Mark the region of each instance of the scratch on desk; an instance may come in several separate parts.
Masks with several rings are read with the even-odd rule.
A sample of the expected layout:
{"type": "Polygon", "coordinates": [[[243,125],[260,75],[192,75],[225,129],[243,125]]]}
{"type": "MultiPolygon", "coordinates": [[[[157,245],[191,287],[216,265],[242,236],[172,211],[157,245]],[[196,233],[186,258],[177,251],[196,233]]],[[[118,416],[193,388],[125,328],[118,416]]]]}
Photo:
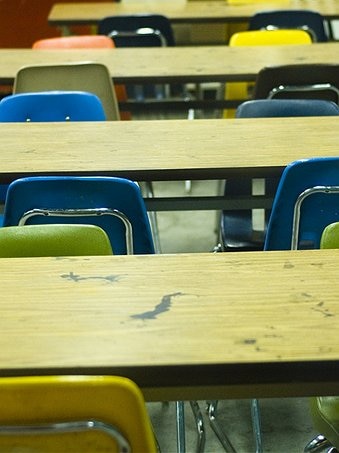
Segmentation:
{"type": "Polygon", "coordinates": [[[157,316],[170,310],[171,305],[172,301],[172,298],[175,297],[182,295],[181,291],[176,293],[165,295],[163,296],[160,303],[152,310],[145,312],[139,314],[131,315],[131,318],[138,319],[146,320],[155,319],[157,318],[157,316]]]}
{"type": "Polygon", "coordinates": [[[62,274],[61,277],[62,278],[72,281],[77,282],[85,280],[102,280],[114,283],[112,282],[118,281],[121,276],[119,275],[98,276],[86,276],[88,277],[78,275],[73,273],[73,272],[68,273],[70,274],[62,274]]]}

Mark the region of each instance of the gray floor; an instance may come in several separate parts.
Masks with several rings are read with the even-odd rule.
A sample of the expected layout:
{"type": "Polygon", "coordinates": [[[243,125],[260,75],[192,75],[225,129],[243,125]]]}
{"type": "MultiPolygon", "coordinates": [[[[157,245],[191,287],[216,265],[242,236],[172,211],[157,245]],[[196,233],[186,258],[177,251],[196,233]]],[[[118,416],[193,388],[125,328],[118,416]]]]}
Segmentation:
{"type": "MultiPolygon", "coordinates": [[[[316,434],[313,430],[310,418],[307,399],[267,399],[260,401],[262,416],[263,448],[264,453],[301,453],[306,443],[316,434]]],[[[194,212],[181,212],[159,213],[158,218],[162,253],[201,252],[210,252],[216,243],[215,227],[216,223],[216,212],[196,211],[194,212]]],[[[230,439],[238,453],[249,453],[255,451],[252,434],[250,411],[250,404],[248,400],[230,400],[220,402],[218,410],[219,418],[230,439]]],[[[162,452],[167,453],[176,453],[175,406],[173,402],[166,405],[159,403],[148,403],[148,407],[162,452]]],[[[205,401],[199,401],[200,407],[205,416],[206,438],[205,452],[211,453],[224,452],[223,448],[209,426],[205,409],[206,405],[205,401]]],[[[184,182],[154,183],[155,192],[157,196],[175,195],[187,195],[184,182]]],[[[196,437],[190,407],[186,402],[186,453],[196,452],[196,437]]],[[[217,193],[217,183],[213,181],[193,181],[192,186],[192,195],[217,193]]]]}

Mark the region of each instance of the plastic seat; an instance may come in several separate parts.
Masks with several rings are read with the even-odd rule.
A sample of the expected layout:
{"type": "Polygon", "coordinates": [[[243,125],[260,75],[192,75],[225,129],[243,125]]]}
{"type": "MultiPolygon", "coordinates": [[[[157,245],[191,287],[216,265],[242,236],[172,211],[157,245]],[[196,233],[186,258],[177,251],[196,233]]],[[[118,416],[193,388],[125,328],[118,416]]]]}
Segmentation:
{"type": "Polygon", "coordinates": [[[15,77],[13,93],[38,92],[55,90],[78,91],[85,91],[97,95],[102,102],[107,120],[119,120],[120,116],[116,97],[111,76],[106,66],[100,63],[88,62],[83,62],[79,63],[70,63],[51,65],[37,65],[24,67],[19,70],[15,77]]]}
{"type": "MultiPolygon", "coordinates": [[[[228,45],[232,46],[254,46],[277,45],[303,45],[312,44],[312,40],[310,36],[306,31],[300,30],[258,30],[256,31],[245,31],[233,34],[228,45]]],[[[253,88],[253,84],[242,82],[232,82],[226,84],[225,93],[225,100],[239,100],[239,103],[252,97],[251,94],[251,89],[253,88]]],[[[235,109],[226,109],[224,112],[224,118],[233,118],[235,115],[235,109]]]]}
{"type": "Polygon", "coordinates": [[[0,378],[0,396],[3,409],[0,415],[0,449],[5,452],[28,451],[37,453],[74,452],[90,453],[117,452],[123,453],[136,452],[156,453],[157,449],[142,393],[135,383],[124,377],[102,376],[67,375],[65,376],[45,376],[0,378]]]}
{"type": "Polygon", "coordinates": [[[3,227],[31,224],[69,223],[82,224],[87,223],[99,226],[106,232],[110,240],[114,254],[145,254],[154,253],[154,246],[149,221],[142,196],[137,184],[126,179],[110,177],[52,177],[33,177],[18,179],[9,185],[4,212],[3,227]]]}
{"type": "MultiPolygon", "coordinates": [[[[104,35],[81,35],[77,36],[67,36],[41,39],[34,42],[32,48],[35,49],[101,49],[105,48],[110,49],[115,47],[113,40],[104,35]]],[[[117,100],[121,102],[127,101],[127,95],[125,86],[120,84],[114,84],[117,100]]],[[[122,120],[128,120],[132,117],[129,112],[120,112],[120,116],[122,120]]]]}
{"type": "MultiPolygon", "coordinates": [[[[98,24],[98,33],[102,35],[106,35],[112,38],[116,47],[148,47],[175,46],[175,41],[174,34],[170,20],[165,16],[157,14],[136,14],[132,15],[109,16],[100,20],[98,24]]],[[[165,85],[156,85],[145,84],[141,85],[131,85],[127,87],[129,96],[138,100],[142,101],[147,97],[162,99],[166,97],[167,89],[165,85]]],[[[180,94],[183,90],[183,88],[178,86],[175,90],[180,94]]]]}
{"type": "Polygon", "coordinates": [[[313,158],[293,162],[286,167],[280,180],[275,197],[267,230],[264,249],[268,250],[319,249],[321,236],[326,226],[336,221],[339,217],[339,158],[335,157],[313,158]]]}
{"type": "Polygon", "coordinates": [[[112,250],[111,245],[108,237],[104,230],[95,225],[88,225],[51,224],[47,225],[37,225],[17,226],[0,228],[0,258],[21,257],[56,256],[108,255],[112,255],[112,250]]]}
{"type": "MultiPolygon", "coordinates": [[[[313,424],[314,427],[320,434],[310,441],[304,449],[305,452],[309,452],[324,451],[325,447],[329,452],[332,447],[339,449],[339,396],[326,396],[324,397],[315,397],[310,399],[310,407],[313,424]]],[[[326,226],[321,237],[320,248],[325,249],[339,249],[339,221],[326,226]]]]}
{"type": "Polygon", "coordinates": [[[41,92],[15,94],[8,96],[0,101],[0,122],[22,122],[77,121],[103,121],[106,119],[104,110],[100,99],[95,95],[91,93],[75,91],[47,91],[41,92]]]}
{"type": "MultiPolygon", "coordinates": [[[[133,38],[133,32],[136,32],[141,29],[149,29],[158,32],[155,34],[161,35],[162,45],[171,46],[175,45],[174,35],[171,24],[168,18],[162,15],[156,14],[138,14],[134,15],[109,16],[100,20],[98,24],[98,34],[111,36],[117,46],[129,46],[129,38],[133,38]],[[120,37],[118,32],[122,32],[120,37]],[[126,34],[122,33],[124,32],[129,32],[126,34]]],[[[135,44],[138,44],[138,40],[136,35],[135,40],[135,44]]],[[[143,46],[141,39],[139,44],[143,46]]]]}
{"type": "Polygon", "coordinates": [[[250,18],[249,25],[249,30],[274,29],[301,29],[306,31],[310,34],[312,41],[323,42],[328,42],[328,36],[325,27],[325,21],[322,15],[318,12],[307,10],[274,10],[272,11],[261,11],[255,14],[250,18]]]}
{"type": "Polygon", "coordinates": [[[34,42],[31,49],[72,49],[77,48],[81,49],[106,48],[114,48],[114,42],[106,36],[102,35],[80,35],[78,36],[68,36],[40,39],[34,42]]]}
{"type": "Polygon", "coordinates": [[[335,103],[330,101],[314,99],[261,99],[259,100],[252,100],[246,101],[239,106],[236,111],[236,117],[239,118],[287,117],[327,116],[335,116],[339,115],[339,106],[335,103]]]}
{"type": "MultiPolygon", "coordinates": [[[[253,224],[253,216],[260,216],[260,212],[248,209],[246,210],[228,211],[223,211],[221,215],[220,236],[221,245],[223,251],[254,251],[263,250],[264,242],[268,220],[270,215],[271,210],[266,210],[262,218],[261,230],[253,224]]],[[[335,103],[321,100],[255,100],[243,102],[237,109],[236,118],[247,118],[284,117],[303,116],[335,116],[339,115],[339,107],[335,103]]],[[[252,196],[252,189],[254,185],[254,181],[250,178],[240,178],[228,179],[225,185],[224,193],[225,197],[237,195],[252,196]]],[[[265,195],[273,198],[275,194],[279,180],[279,177],[267,178],[263,182],[265,195]]]]}
{"type": "Polygon", "coordinates": [[[339,64],[295,64],[293,65],[284,65],[268,67],[261,69],[257,76],[253,92],[253,99],[262,99],[266,98],[273,99],[322,99],[332,101],[339,104],[339,64]]]}

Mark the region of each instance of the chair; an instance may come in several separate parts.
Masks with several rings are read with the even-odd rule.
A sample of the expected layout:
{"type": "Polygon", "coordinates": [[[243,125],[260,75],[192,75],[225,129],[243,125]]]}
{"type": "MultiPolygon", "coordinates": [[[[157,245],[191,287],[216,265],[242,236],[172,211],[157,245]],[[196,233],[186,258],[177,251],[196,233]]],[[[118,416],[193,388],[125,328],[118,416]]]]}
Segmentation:
{"type": "MultiPolygon", "coordinates": [[[[320,434],[310,441],[306,446],[304,450],[306,452],[315,452],[325,448],[330,452],[332,447],[339,449],[339,396],[326,396],[324,397],[315,397],[310,399],[310,409],[314,427],[320,434]]],[[[325,249],[339,249],[339,222],[335,222],[325,227],[321,237],[320,248],[325,249]]]]}
{"type": "Polygon", "coordinates": [[[156,453],[157,450],[150,421],[142,394],[136,384],[127,378],[115,376],[100,376],[68,375],[62,376],[0,377],[0,396],[3,409],[0,416],[0,451],[34,451],[35,453],[72,452],[94,453],[107,451],[124,453],[133,452],[141,452],[156,453]]]}
{"type": "Polygon", "coordinates": [[[121,47],[130,46],[129,39],[135,40],[133,47],[138,46],[144,46],[143,42],[140,37],[142,34],[149,35],[155,34],[160,42],[160,45],[173,46],[175,45],[175,39],[171,24],[168,18],[162,15],[156,14],[137,14],[135,15],[108,16],[100,20],[98,24],[98,34],[110,36],[114,41],[117,47],[121,47]]]}
{"type": "MultiPolygon", "coordinates": [[[[62,91],[42,92],[15,94],[3,98],[0,102],[0,122],[59,121],[94,121],[105,120],[105,113],[100,99],[92,93],[69,91],[65,92],[62,91]]],[[[0,184],[0,200],[4,203],[6,196],[8,185],[0,184]]]]}
{"type": "Polygon", "coordinates": [[[110,240],[114,254],[145,254],[154,253],[154,248],[150,226],[143,199],[139,188],[137,184],[126,179],[110,177],[52,177],[31,177],[19,179],[9,185],[5,206],[3,223],[4,227],[31,224],[69,223],[82,224],[86,223],[98,225],[106,232],[110,240]]]}
{"type": "Polygon", "coordinates": [[[50,256],[71,256],[94,255],[112,255],[112,250],[111,245],[108,237],[104,230],[94,225],[89,225],[51,224],[41,225],[14,226],[12,227],[0,228],[0,258],[50,256]]]}
{"type": "MultiPolygon", "coordinates": [[[[112,39],[104,35],[81,35],[77,36],[66,36],[42,39],[38,40],[34,42],[32,48],[41,50],[42,49],[111,49],[115,47],[112,39]]],[[[125,86],[120,84],[114,84],[117,100],[121,102],[127,102],[127,95],[125,86]]],[[[121,119],[125,120],[129,120],[131,117],[129,112],[120,112],[121,119]]]]}
{"type": "MultiPolygon", "coordinates": [[[[232,46],[254,46],[277,45],[303,45],[312,44],[312,40],[310,36],[305,30],[254,30],[250,31],[245,31],[233,34],[228,45],[232,46]]],[[[251,97],[251,91],[253,87],[253,84],[242,82],[231,82],[226,84],[225,91],[225,100],[235,100],[240,102],[251,97]]],[[[235,114],[235,109],[227,109],[224,113],[224,118],[233,118],[235,114]]]]}
{"type": "MultiPolygon", "coordinates": [[[[260,211],[245,210],[230,211],[226,210],[221,213],[220,236],[221,247],[223,251],[252,251],[263,250],[264,242],[268,220],[270,215],[271,210],[265,210],[264,214],[259,222],[259,226],[254,224],[254,217],[260,218],[260,211]]],[[[247,101],[243,103],[237,108],[236,115],[237,118],[255,118],[278,117],[309,116],[330,116],[339,115],[339,106],[329,101],[317,100],[266,100],[257,100],[247,101]]],[[[224,190],[224,196],[231,196],[238,195],[251,196],[254,185],[260,182],[247,177],[227,179],[224,190]]],[[[279,181],[279,177],[267,178],[260,183],[264,188],[265,195],[273,198],[279,181]]]]}
{"type": "Polygon", "coordinates": [[[88,62],[81,62],[79,63],[70,63],[50,65],[41,65],[27,66],[20,69],[16,75],[13,90],[14,93],[36,92],[56,90],[77,91],[83,91],[90,92],[98,96],[102,103],[104,108],[107,120],[119,120],[120,116],[117,101],[110,74],[106,66],[100,63],[88,62]]]}
{"type": "Polygon", "coordinates": [[[261,99],[259,100],[252,100],[246,101],[239,106],[236,111],[236,116],[237,118],[290,117],[325,116],[335,116],[339,115],[339,105],[331,101],[312,99],[261,99]]]}
{"type": "Polygon", "coordinates": [[[66,36],[40,39],[34,42],[31,49],[76,49],[74,48],[83,49],[91,49],[96,48],[100,49],[105,48],[114,48],[114,44],[111,39],[106,36],[102,35],[81,35],[77,36],[66,36]]]}
{"type": "Polygon", "coordinates": [[[103,121],[106,119],[104,110],[100,99],[95,95],[91,93],[75,91],[46,91],[40,92],[14,94],[3,98],[0,102],[0,122],[38,122],[61,121],[103,121]]]}
{"type": "MultiPolygon", "coordinates": [[[[98,24],[98,33],[102,35],[108,35],[114,42],[116,47],[148,47],[175,46],[175,40],[173,31],[170,20],[165,16],[157,14],[137,14],[131,15],[108,16],[100,20],[98,24]]],[[[166,97],[167,88],[163,85],[155,85],[144,84],[142,85],[135,85],[127,87],[129,95],[138,100],[142,101],[147,97],[153,97],[160,99],[166,97]]]]}
{"type": "Polygon", "coordinates": [[[283,65],[263,68],[258,74],[255,83],[253,93],[253,99],[262,99],[266,98],[273,99],[320,99],[332,101],[339,104],[339,64],[295,64],[293,65],[283,65]]]}
{"type": "Polygon", "coordinates": [[[326,226],[338,220],[339,212],[339,158],[335,157],[311,158],[293,162],[286,167],[281,177],[273,203],[264,246],[264,250],[316,249],[320,247],[321,236],[326,226]]]}
{"type": "Polygon", "coordinates": [[[262,11],[258,12],[251,17],[249,23],[249,30],[274,29],[300,29],[308,32],[314,42],[327,42],[328,38],[325,27],[325,21],[322,15],[318,12],[307,10],[274,10],[272,11],[262,11]]]}

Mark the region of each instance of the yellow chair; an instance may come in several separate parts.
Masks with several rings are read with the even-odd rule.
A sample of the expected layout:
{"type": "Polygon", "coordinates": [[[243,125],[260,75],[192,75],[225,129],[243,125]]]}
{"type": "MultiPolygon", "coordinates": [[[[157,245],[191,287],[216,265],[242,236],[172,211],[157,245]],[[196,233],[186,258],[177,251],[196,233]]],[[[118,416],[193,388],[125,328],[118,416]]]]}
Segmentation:
{"type": "Polygon", "coordinates": [[[151,424],[141,391],[135,383],[126,378],[113,376],[75,376],[45,376],[0,378],[0,399],[1,403],[0,420],[0,451],[4,452],[65,453],[132,452],[141,453],[155,453],[157,450],[151,424]]]}
{"type": "MultiPolygon", "coordinates": [[[[301,45],[312,44],[312,40],[310,36],[306,31],[300,30],[256,30],[254,31],[245,31],[233,34],[229,42],[229,46],[256,46],[279,45],[301,45]]],[[[241,100],[243,101],[251,97],[250,92],[251,87],[253,87],[253,83],[240,82],[231,82],[226,84],[225,91],[225,100],[241,100]]],[[[235,109],[226,109],[224,112],[224,118],[235,118],[235,109]]]]}
{"type": "MultiPolygon", "coordinates": [[[[326,396],[324,397],[315,397],[310,399],[310,409],[314,427],[320,434],[308,443],[304,450],[306,452],[314,452],[327,448],[330,452],[332,447],[339,449],[339,396],[326,396]]],[[[324,230],[321,237],[320,248],[325,249],[339,249],[339,222],[335,222],[327,226],[324,230]]]]}
{"type": "Polygon", "coordinates": [[[4,227],[0,228],[0,258],[29,257],[56,256],[109,255],[113,254],[110,241],[105,231],[98,226],[87,224],[45,224],[43,225],[31,225],[4,227]]]}

